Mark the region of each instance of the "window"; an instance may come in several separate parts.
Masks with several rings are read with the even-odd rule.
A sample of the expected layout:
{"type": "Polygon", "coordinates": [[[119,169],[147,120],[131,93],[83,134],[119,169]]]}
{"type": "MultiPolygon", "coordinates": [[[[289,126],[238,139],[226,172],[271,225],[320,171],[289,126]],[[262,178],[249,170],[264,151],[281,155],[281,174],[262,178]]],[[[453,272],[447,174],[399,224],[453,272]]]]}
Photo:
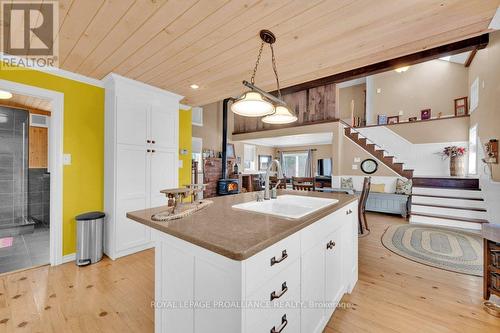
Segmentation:
{"type": "Polygon", "coordinates": [[[283,160],[282,165],[283,171],[286,177],[305,177],[306,173],[306,169],[308,154],[305,150],[302,152],[287,152],[283,153],[283,160]]]}
{"type": "Polygon", "coordinates": [[[200,174],[203,170],[202,147],[202,138],[192,137],[192,158],[193,160],[198,162],[198,170],[197,170],[200,174]]]}
{"type": "Polygon", "coordinates": [[[469,163],[468,161],[469,167],[468,166],[469,171],[469,174],[477,174],[477,124],[470,128],[469,133],[469,148],[468,157],[469,163]]]}
{"type": "Polygon", "coordinates": [[[244,144],[244,170],[250,170],[255,171],[256,169],[256,147],[253,145],[244,144]]]}

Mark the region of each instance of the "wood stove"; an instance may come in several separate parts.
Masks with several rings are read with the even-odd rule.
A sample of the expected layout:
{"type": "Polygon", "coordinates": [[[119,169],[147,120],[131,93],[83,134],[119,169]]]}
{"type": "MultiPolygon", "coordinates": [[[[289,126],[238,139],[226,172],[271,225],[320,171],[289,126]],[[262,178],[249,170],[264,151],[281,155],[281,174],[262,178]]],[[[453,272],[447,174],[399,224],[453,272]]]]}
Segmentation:
{"type": "Polygon", "coordinates": [[[222,178],[218,182],[217,191],[218,195],[239,194],[239,179],[234,179],[228,178],[227,165],[227,121],[228,103],[233,99],[229,98],[223,100],[223,122],[222,145],[222,178]]]}
{"type": "Polygon", "coordinates": [[[239,194],[239,183],[238,179],[220,179],[218,182],[218,187],[217,191],[219,195],[239,194]]]}

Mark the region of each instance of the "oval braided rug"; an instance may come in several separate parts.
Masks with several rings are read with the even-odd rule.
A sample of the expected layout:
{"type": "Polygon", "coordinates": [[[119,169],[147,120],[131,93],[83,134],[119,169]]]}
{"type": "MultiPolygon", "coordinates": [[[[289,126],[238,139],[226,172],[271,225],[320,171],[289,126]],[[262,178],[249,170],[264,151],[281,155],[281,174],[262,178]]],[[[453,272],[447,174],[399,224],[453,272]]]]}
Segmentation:
{"type": "Polygon", "coordinates": [[[415,224],[400,225],[390,226],[384,233],[381,240],[383,245],[391,251],[403,257],[419,263],[446,270],[469,275],[479,276],[483,276],[483,262],[482,239],[479,235],[455,229],[435,227],[415,224]]]}

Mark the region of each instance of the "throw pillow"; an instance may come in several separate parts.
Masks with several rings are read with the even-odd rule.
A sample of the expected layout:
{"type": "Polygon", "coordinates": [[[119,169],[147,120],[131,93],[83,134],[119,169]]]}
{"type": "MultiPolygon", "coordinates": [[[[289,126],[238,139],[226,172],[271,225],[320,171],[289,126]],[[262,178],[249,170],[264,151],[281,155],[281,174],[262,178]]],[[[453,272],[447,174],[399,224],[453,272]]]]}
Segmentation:
{"type": "Polygon", "coordinates": [[[341,187],[342,189],[346,189],[353,190],[354,188],[353,184],[353,180],[352,177],[348,177],[348,178],[341,177],[341,187]]]}
{"type": "Polygon", "coordinates": [[[412,182],[411,178],[410,180],[397,179],[396,188],[396,192],[397,194],[401,194],[410,195],[412,191],[412,182]]]}
{"type": "Polygon", "coordinates": [[[385,191],[385,184],[373,184],[373,182],[370,186],[370,191],[373,192],[384,193],[385,191]]]}

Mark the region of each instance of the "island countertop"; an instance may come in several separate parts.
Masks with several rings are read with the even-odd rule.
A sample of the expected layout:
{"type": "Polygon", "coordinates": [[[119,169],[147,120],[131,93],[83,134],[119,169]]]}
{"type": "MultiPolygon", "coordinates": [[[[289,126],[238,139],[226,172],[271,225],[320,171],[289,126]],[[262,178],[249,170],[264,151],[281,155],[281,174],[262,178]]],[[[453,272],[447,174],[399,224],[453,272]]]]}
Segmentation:
{"type": "Polygon", "coordinates": [[[340,193],[329,193],[283,190],[279,190],[278,195],[286,194],[337,199],[338,203],[319,210],[300,219],[294,220],[244,211],[232,208],[233,205],[256,200],[254,192],[210,198],[213,204],[184,218],[165,222],[151,220],[152,215],[165,210],[166,206],[151,208],[127,213],[128,218],[183,240],[234,260],[244,260],[326,216],[357,200],[357,196],[340,193]]]}

